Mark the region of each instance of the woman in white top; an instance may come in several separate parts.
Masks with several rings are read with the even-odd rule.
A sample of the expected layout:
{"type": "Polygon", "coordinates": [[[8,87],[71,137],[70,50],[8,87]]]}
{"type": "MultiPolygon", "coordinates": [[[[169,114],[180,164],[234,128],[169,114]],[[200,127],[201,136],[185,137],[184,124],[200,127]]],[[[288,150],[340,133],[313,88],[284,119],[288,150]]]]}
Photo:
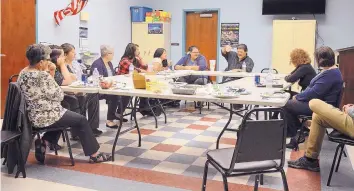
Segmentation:
{"type": "Polygon", "coordinates": [[[154,59],[152,61],[152,66],[153,66],[152,70],[155,72],[163,71],[164,70],[168,70],[170,65],[170,64],[167,60],[167,53],[165,49],[163,48],[157,48],[154,54],[154,59]]]}

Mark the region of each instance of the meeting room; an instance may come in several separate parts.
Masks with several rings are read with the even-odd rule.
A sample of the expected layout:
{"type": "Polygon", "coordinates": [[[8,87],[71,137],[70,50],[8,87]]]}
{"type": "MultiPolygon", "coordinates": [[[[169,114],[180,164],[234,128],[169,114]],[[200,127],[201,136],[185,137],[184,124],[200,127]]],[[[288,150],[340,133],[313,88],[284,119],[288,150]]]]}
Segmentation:
{"type": "Polygon", "coordinates": [[[18,190],[113,191],[185,191],[189,190],[228,191],[279,191],[323,191],[327,190],[350,191],[354,188],[354,24],[354,0],[177,0],[1,0],[1,116],[1,190],[8,191],[18,190]]]}

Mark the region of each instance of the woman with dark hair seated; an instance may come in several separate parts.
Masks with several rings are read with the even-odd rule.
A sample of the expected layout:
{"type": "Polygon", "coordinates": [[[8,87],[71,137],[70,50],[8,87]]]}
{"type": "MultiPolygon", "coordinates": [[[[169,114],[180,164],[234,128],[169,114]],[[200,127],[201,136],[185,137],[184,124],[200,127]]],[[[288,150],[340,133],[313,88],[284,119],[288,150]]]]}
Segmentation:
{"type": "Polygon", "coordinates": [[[169,68],[170,64],[167,59],[167,53],[165,49],[163,48],[157,48],[155,52],[153,57],[152,64],[152,71],[157,72],[170,69],[169,68]]]}
{"type": "MultiPolygon", "coordinates": [[[[319,65],[323,70],[322,72],[312,79],[308,87],[302,92],[297,95],[293,96],[293,98],[287,102],[284,108],[287,119],[287,125],[288,129],[287,133],[289,138],[295,136],[297,131],[301,126],[298,116],[303,115],[309,116],[313,114],[309,106],[309,102],[313,99],[319,99],[331,105],[335,106],[338,100],[339,95],[342,90],[343,83],[342,76],[340,71],[335,65],[335,57],[334,53],[332,49],[328,47],[321,47],[315,50],[315,59],[319,65]]],[[[291,144],[287,146],[291,147],[291,144]]]]}
{"type": "MultiPolygon", "coordinates": [[[[154,57],[152,61],[152,67],[151,71],[154,72],[158,72],[166,70],[168,70],[169,65],[170,65],[167,60],[167,53],[165,49],[163,48],[157,48],[154,54],[154,57]]],[[[140,100],[139,104],[140,112],[143,116],[147,115],[148,116],[153,116],[153,114],[150,108],[148,108],[148,100],[150,100],[150,105],[154,105],[158,104],[158,99],[149,99],[141,97],[140,100]]],[[[157,116],[161,115],[161,111],[162,112],[160,107],[155,107],[151,109],[153,110],[155,115],[157,116]]],[[[159,100],[163,103],[161,104],[168,102],[167,105],[172,106],[176,105],[174,104],[175,102],[165,99],[161,99],[159,100]]]]}
{"type": "MultiPolygon", "coordinates": [[[[26,101],[28,112],[28,116],[34,128],[49,128],[70,126],[75,133],[79,136],[85,155],[90,157],[89,158],[90,163],[94,163],[103,162],[111,160],[111,156],[98,152],[99,148],[99,145],[93,134],[87,119],[83,116],[74,112],[64,109],[61,105],[64,95],[62,90],[53,78],[56,68],[54,64],[50,62],[50,56],[51,50],[49,47],[39,44],[35,44],[29,46],[26,52],[26,56],[30,63],[30,65],[23,69],[19,75],[18,82],[26,101]]],[[[35,157],[39,162],[43,163],[45,159],[45,154],[46,148],[49,143],[53,143],[60,132],[46,132],[42,138],[35,141],[35,157]]]]}
{"type": "MultiPolygon", "coordinates": [[[[74,62],[75,54],[75,50],[74,46],[68,43],[66,43],[61,46],[54,45],[48,46],[52,49],[52,53],[50,55],[52,63],[56,64],[60,70],[56,70],[54,78],[59,86],[66,86],[77,80],[81,80],[81,76],[83,73],[79,64],[74,62]],[[66,64],[70,62],[72,64],[66,64]],[[76,67],[73,66],[76,65],[76,67]]],[[[79,93],[77,94],[67,93],[64,98],[61,105],[65,108],[80,114],[86,117],[86,113],[88,113],[88,120],[91,127],[95,136],[98,136],[102,134],[102,131],[98,130],[99,126],[99,101],[98,94],[87,94],[79,93]]],[[[78,136],[75,133],[71,132],[72,140],[79,140],[78,136]]]]}

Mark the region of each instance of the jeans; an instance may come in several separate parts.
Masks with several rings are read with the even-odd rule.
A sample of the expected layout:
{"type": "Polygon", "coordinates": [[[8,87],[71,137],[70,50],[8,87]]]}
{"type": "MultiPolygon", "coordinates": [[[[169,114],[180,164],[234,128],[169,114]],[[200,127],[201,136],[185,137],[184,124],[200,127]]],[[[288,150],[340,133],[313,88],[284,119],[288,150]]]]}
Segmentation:
{"type": "Polygon", "coordinates": [[[310,158],[317,159],[320,153],[326,129],[327,128],[331,128],[335,129],[341,133],[346,135],[354,139],[354,126],[353,119],[348,115],[336,108],[322,101],[317,99],[312,99],[309,104],[310,108],[313,112],[312,118],[312,122],[310,128],[310,132],[308,140],[307,147],[305,152],[305,156],[310,158]]]}
{"type": "MultiPolygon", "coordinates": [[[[85,156],[90,156],[96,153],[100,147],[94,135],[86,118],[87,117],[85,117],[78,113],[67,110],[65,113],[59,120],[52,125],[47,128],[54,127],[71,127],[72,132],[79,137],[80,141],[82,145],[85,156]]],[[[44,140],[46,140],[51,143],[56,142],[58,137],[59,139],[61,131],[54,131],[52,132],[46,132],[43,137],[44,140]]]]}
{"type": "Polygon", "coordinates": [[[181,77],[176,81],[179,82],[184,82],[190,84],[204,85],[207,84],[207,78],[200,76],[183,76],[185,77],[181,77]]]}

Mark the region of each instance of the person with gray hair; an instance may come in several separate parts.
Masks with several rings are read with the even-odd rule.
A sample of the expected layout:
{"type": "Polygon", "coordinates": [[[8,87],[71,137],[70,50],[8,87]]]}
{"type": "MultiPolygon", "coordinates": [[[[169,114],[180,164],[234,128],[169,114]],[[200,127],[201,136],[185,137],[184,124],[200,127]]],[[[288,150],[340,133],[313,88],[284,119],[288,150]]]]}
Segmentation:
{"type": "MultiPolygon", "coordinates": [[[[55,65],[50,62],[50,56],[51,50],[49,47],[39,44],[35,44],[29,46],[26,52],[26,56],[30,63],[30,65],[24,68],[20,73],[18,79],[18,83],[27,105],[28,117],[34,128],[40,129],[43,128],[54,128],[58,126],[66,126],[71,127],[74,132],[79,136],[85,155],[90,157],[89,158],[90,163],[97,163],[111,160],[111,156],[98,152],[100,146],[94,136],[86,118],[80,114],[67,110],[60,105],[64,97],[64,92],[49,73],[52,73],[53,65],[55,71],[55,65]]],[[[52,140],[53,137],[56,137],[55,132],[60,134],[59,130],[54,132],[46,132],[42,138],[35,141],[35,157],[40,162],[44,164],[46,148],[51,143],[57,140],[52,140]]]]}
{"type": "MultiPolygon", "coordinates": [[[[98,70],[99,74],[103,76],[104,77],[108,77],[113,76],[115,75],[115,71],[114,71],[112,62],[114,55],[114,49],[111,47],[107,45],[101,45],[100,49],[101,55],[101,57],[96,60],[92,63],[90,74],[92,75],[93,72],[95,68],[98,70]]],[[[117,124],[113,121],[115,120],[119,120],[120,116],[116,113],[119,101],[119,96],[113,95],[100,95],[100,99],[105,99],[107,102],[108,107],[107,116],[106,127],[113,128],[118,128],[117,124]]],[[[127,122],[127,119],[123,118],[123,122],[127,122]]]]}

